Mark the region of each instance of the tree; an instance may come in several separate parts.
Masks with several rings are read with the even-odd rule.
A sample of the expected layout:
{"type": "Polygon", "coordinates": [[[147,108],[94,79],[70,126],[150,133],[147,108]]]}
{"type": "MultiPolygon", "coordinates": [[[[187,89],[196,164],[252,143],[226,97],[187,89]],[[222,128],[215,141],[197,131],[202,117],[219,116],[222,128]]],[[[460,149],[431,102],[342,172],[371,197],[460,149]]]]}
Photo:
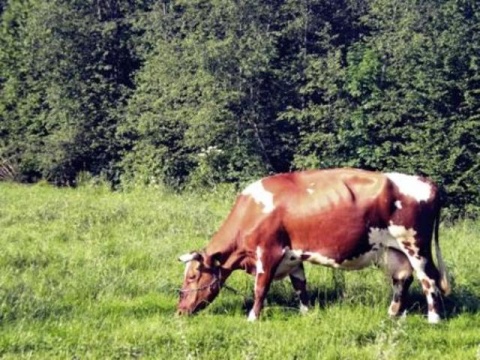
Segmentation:
{"type": "Polygon", "coordinates": [[[342,55],[334,51],[328,60],[318,57],[312,60],[310,80],[304,89],[313,99],[300,114],[307,121],[296,163],[300,166],[354,166],[371,169],[425,174],[446,185],[450,205],[454,202],[462,208],[478,202],[469,189],[478,188],[474,183],[478,177],[478,145],[479,128],[477,103],[475,97],[478,51],[477,39],[478,15],[472,2],[438,1],[415,1],[380,0],[371,2],[367,13],[362,16],[364,28],[368,30],[346,49],[346,61],[342,63],[342,55]]]}
{"type": "Polygon", "coordinates": [[[81,170],[97,174],[111,171],[119,155],[118,146],[115,140],[115,131],[119,113],[118,106],[122,107],[125,96],[132,85],[131,74],[139,64],[127,41],[130,25],[124,20],[128,14],[122,13],[129,3],[113,0],[102,2],[67,1],[57,0],[46,1],[27,0],[18,2],[11,0],[2,16],[1,86],[0,112],[2,139],[0,150],[2,156],[17,164],[25,180],[33,180],[42,177],[57,183],[71,183],[81,170]]]}
{"type": "Polygon", "coordinates": [[[218,180],[236,181],[270,171],[286,169],[287,162],[283,160],[281,151],[275,145],[282,142],[281,137],[271,136],[280,129],[273,124],[278,98],[272,91],[274,75],[271,69],[271,59],[275,56],[274,39],[271,28],[276,4],[259,4],[253,1],[238,3],[227,1],[189,1],[178,2],[166,11],[163,7],[157,8],[151,16],[162,21],[155,35],[147,34],[147,38],[156,39],[146,60],[145,66],[137,76],[137,89],[129,104],[129,111],[122,132],[133,140],[124,161],[126,172],[145,173],[144,178],[158,178],[167,183],[188,178],[200,164],[198,156],[205,149],[214,147],[220,149],[224,161],[221,169],[210,169],[218,174],[218,180]]]}

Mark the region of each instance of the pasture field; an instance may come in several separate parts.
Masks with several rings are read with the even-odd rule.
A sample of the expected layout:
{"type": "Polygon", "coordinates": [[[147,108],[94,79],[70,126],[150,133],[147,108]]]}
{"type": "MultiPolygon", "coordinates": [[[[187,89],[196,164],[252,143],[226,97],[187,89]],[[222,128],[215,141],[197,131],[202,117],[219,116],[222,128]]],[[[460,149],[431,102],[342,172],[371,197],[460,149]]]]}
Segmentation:
{"type": "Polygon", "coordinates": [[[307,315],[300,315],[294,293],[287,280],[275,283],[270,292],[267,306],[258,322],[248,323],[245,316],[252,302],[253,278],[241,272],[234,273],[227,283],[239,292],[223,290],[215,302],[199,315],[188,318],[174,316],[178,289],[181,285],[184,267],[177,259],[179,255],[204,246],[230,210],[235,194],[231,188],[178,195],[154,188],[114,192],[103,186],[59,189],[44,185],[24,186],[0,182],[0,359],[324,359],[480,359],[480,222],[462,221],[451,227],[442,226],[440,233],[441,248],[453,280],[453,294],[444,300],[443,316],[448,319],[437,325],[429,325],[426,320],[425,301],[418,284],[413,283],[407,317],[388,319],[387,311],[391,293],[385,274],[376,268],[357,272],[342,272],[306,265],[309,289],[314,305],[307,315]]]}

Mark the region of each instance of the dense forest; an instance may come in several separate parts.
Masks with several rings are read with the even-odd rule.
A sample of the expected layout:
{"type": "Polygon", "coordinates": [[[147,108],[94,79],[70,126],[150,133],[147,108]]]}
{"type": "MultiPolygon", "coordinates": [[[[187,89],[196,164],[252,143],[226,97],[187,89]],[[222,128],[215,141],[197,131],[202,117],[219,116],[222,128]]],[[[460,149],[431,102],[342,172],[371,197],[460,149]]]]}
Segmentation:
{"type": "Polygon", "coordinates": [[[0,0],[0,177],[32,183],[41,179],[60,185],[70,185],[82,177],[101,178],[119,187],[124,183],[162,184],[174,188],[210,186],[223,182],[241,183],[261,175],[300,169],[348,166],[428,175],[445,187],[452,215],[473,216],[480,208],[480,2],[473,0],[63,0],[0,0]]]}

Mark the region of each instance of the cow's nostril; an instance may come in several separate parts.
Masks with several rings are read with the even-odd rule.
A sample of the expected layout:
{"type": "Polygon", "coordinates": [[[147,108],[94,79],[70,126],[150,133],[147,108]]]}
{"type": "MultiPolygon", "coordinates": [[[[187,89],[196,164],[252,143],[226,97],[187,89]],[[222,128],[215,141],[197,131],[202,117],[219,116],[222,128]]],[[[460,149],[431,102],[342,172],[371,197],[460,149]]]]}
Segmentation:
{"type": "Polygon", "coordinates": [[[190,313],[187,309],[183,308],[179,308],[178,310],[177,308],[176,315],[179,316],[185,316],[190,314],[190,313]]]}

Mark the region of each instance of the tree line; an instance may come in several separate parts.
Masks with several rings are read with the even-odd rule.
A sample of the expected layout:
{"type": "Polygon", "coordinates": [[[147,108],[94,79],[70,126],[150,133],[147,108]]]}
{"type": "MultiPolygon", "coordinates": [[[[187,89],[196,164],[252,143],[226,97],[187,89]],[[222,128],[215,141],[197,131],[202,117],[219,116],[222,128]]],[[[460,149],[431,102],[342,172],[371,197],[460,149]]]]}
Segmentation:
{"type": "Polygon", "coordinates": [[[240,183],[262,175],[300,169],[348,166],[428,175],[446,188],[451,214],[471,216],[480,209],[480,2],[473,0],[149,0],[0,0],[0,167],[18,181],[33,182],[42,179],[58,184],[72,184],[81,176],[100,177],[118,185],[126,182],[157,183],[178,188],[189,186],[211,186],[223,182],[240,183]]]}

